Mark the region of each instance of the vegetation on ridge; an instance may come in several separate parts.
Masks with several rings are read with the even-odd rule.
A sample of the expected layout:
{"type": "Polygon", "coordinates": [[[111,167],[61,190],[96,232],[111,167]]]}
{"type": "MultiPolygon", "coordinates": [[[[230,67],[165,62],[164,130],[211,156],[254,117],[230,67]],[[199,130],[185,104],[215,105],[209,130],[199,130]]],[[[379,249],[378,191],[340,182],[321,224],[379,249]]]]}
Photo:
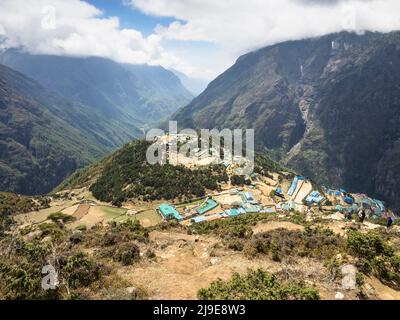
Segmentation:
{"type": "Polygon", "coordinates": [[[247,274],[242,276],[236,272],[229,281],[224,281],[220,279],[214,282],[207,288],[199,290],[198,295],[199,299],[204,300],[318,300],[320,297],[318,291],[314,288],[308,286],[301,282],[297,283],[280,281],[276,276],[260,269],[256,270],[250,270],[247,274]]]}
{"type": "Polygon", "coordinates": [[[151,166],[146,160],[146,151],[151,143],[143,140],[139,140],[125,146],[104,168],[97,180],[90,188],[94,196],[99,200],[119,204],[128,199],[137,198],[147,201],[151,201],[165,199],[169,200],[178,198],[182,199],[187,198],[204,196],[207,190],[217,190],[219,187],[218,183],[228,181],[228,177],[223,166],[216,166],[201,168],[194,170],[183,167],[185,166],[162,165],[156,164],[151,166]]]}

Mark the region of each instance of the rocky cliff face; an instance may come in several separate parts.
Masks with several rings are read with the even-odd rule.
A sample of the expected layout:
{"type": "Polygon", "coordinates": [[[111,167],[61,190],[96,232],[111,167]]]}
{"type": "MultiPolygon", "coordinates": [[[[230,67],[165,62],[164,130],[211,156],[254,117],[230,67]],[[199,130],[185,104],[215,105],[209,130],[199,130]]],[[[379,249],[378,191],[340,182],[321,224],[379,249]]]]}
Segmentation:
{"type": "Polygon", "coordinates": [[[397,189],[399,166],[400,89],[400,33],[381,34],[369,33],[362,35],[339,33],[319,38],[288,42],[268,47],[248,54],[238,59],[237,63],[210,84],[206,91],[174,116],[181,127],[212,128],[255,128],[258,149],[267,149],[290,166],[321,182],[383,197],[395,206],[400,204],[400,193],[397,189]]]}

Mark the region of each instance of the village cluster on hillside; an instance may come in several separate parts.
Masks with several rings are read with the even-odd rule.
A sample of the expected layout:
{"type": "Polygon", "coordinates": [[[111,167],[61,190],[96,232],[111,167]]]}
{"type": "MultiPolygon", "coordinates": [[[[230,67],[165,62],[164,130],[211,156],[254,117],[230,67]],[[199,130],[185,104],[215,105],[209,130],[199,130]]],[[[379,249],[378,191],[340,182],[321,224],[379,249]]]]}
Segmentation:
{"type": "Polygon", "coordinates": [[[303,177],[295,176],[291,182],[275,174],[276,180],[255,175],[251,177],[251,184],[242,188],[234,188],[210,195],[202,202],[177,209],[173,204],[162,204],[157,209],[164,219],[175,219],[186,224],[217,220],[244,214],[259,213],[275,213],[295,211],[311,214],[315,211],[335,212],[346,217],[356,214],[361,210],[365,211],[368,218],[386,218],[390,216],[394,216],[392,212],[388,211],[382,201],[371,198],[364,194],[350,194],[345,189],[335,190],[323,187],[319,190],[314,190],[312,182],[303,177]]]}
{"type": "MultiPolygon", "coordinates": [[[[52,213],[59,212],[73,217],[74,222],[69,224],[69,228],[75,228],[81,225],[92,226],[98,223],[105,223],[111,221],[121,221],[131,218],[139,220],[145,227],[159,224],[164,220],[176,220],[185,225],[230,218],[241,215],[259,213],[283,214],[293,212],[300,212],[306,214],[310,218],[317,213],[323,213],[330,218],[336,220],[351,219],[363,209],[367,220],[395,218],[394,214],[386,208],[383,202],[363,194],[350,193],[343,189],[336,190],[317,185],[305,177],[296,175],[290,172],[268,172],[264,174],[253,173],[244,177],[240,182],[235,181],[237,170],[247,165],[250,160],[245,157],[224,156],[221,161],[221,154],[211,148],[207,150],[195,149],[188,155],[177,152],[178,157],[170,157],[170,151],[173,146],[179,147],[192,137],[181,134],[178,135],[167,135],[156,138],[156,143],[165,145],[165,156],[174,165],[182,165],[193,170],[210,165],[224,165],[228,174],[231,178],[229,182],[222,183],[220,190],[210,191],[204,197],[180,202],[165,203],[165,201],[156,201],[148,203],[137,201],[126,203],[120,208],[98,201],[87,189],[75,190],[66,193],[68,199],[53,199],[51,207],[34,213],[20,215],[16,218],[24,225],[31,223],[40,223],[46,221],[52,213]]],[[[228,154],[229,150],[223,149],[224,155],[228,154]]]]}
{"type": "MultiPolygon", "coordinates": [[[[249,213],[272,213],[294,211],[311,213],[313,209],[323,211],[337,212],[348,218],[364,209],[367,218],[386,218],[391,215],[394,219],[394,214],[387,210],[383,202],[369,197],[365,194],[353,194],[344,189],[336,190],[317,186],[303,176],[296,176],[290,180],[290,173],[271,173],[269,178],[253,173],[244,179],[250,183],[242,189],[229,185],[226,190],[209,195],[204,200],[193,205],[184,206],[178,209],[173,204],[162,204],[156,209],[165,220],[174,219],[186,224],[217,220],[249,213]]],[[[204,150],[197,148],[189,155],[178,154],[174,159],[174,164],[181,164],[193,169],[203,166],[223,163],[231,174],[239,167],[246,165],[247,157],[225,157],[222,161],[214,149],[204,150]]],[[[166,157],[171,160],[169,152],[172,145],[177,147],[193,137],[183,134],[167,135],[155,139],[158,143],[166,145],[166,157]]],[[[224,155],[229,154],[229,150],[223,149],[224,155]]]]}

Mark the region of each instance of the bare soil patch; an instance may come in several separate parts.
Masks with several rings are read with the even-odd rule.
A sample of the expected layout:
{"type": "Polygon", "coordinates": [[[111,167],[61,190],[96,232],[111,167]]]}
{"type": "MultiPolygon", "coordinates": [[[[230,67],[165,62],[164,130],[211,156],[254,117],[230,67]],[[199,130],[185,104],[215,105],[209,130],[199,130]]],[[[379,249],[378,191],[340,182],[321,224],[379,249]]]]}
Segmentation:
{"type": "Polygon", "coordinates": [[[293,231],[303,231],[304,227],[300,225],[285,221],[268,221],[270,222],[266,222],[258,223],[254,228],[253,226],[253,231],[255,234],[260,233],[266,232],[278,229],[285,229],[293,231]]]}
{"type": "Polygon", "coordinates": [[[91,206],[87,204],[81,204],[72,216],[76,218],[76,220],[80,220],[81,219],[88,214],[89,210],[91,206]]]}

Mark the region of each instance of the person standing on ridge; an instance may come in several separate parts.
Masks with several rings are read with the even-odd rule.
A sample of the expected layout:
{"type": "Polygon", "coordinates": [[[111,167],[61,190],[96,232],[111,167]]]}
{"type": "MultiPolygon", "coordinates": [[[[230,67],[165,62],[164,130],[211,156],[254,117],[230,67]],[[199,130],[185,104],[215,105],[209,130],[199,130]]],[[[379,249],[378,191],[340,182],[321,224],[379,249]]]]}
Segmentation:
{"type": "Polygon", "coordinates": [[[393,223],[393,219],[392,216],[389,216],[387,219],[387,230],[388,230],[392,227],[393,223]]]}
{"type": "Polygon", "coordinates": [[[361,209],[358,214],[360,223],[364,223],[365,217],[366,219],[366,214],[364,209],[361,209]]]}

